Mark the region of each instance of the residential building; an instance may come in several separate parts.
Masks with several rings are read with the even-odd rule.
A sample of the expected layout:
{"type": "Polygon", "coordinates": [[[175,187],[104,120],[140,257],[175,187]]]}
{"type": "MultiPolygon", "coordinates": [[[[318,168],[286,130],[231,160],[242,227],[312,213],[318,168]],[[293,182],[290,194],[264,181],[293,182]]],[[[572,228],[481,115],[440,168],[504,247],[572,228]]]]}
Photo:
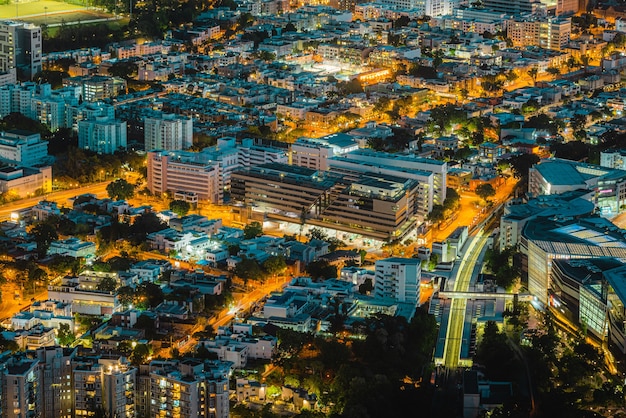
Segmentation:
{"type": "Polygon", "coordinates": [[[181,418],[229,418],[229,385],[228,378],[231,368],[229,363],[217,361],[200,361],[192,359],[187,359],[182,361],[154,361],[150,363],[149,370],[149,418],[156,418],[167,416],[177,416],[181,418]]]}
{"type": "Polygon", "coordinates": [[[115,97],[122,92],[126,90],[126,81],[119,78],[96,75],[94,76],[80,76],[67,78],[63,80],[64,87],[75,86],[80,88],[80,93],[79,98],[85,101],[92,102],[96,102],[115,97]]]}
{"type": "Polygon", "coordinates": [[[48,285],[48,299],[71,304],[73,313],[93,315],[111,315],[121,309],[118,297],[115,292],[102,291],[84,288],[81,284],[79,278],[71,277],[62,279],[61,285],[48,285]]]}
{"type": "Polygon", "coordinates": [[[412,312],[409,308],[410,315],[408,319],[411,319],[415,310],[419,304],[420,294],[421,266],[421,260],[410,258],[389,258],[376,261],[374,284],[374,297],[382,299],[389,299],[412,307],[412,312]]]}
{"type": "Polygon", "coordinates": [[[72,364],[72,394],[74,398],[73,417],[88,417],[93,415],[93,411],[99,406],[113,416],[124,418],[135,417],[135,384],[137,369],[131,366],[124,357],[116,356],[101,356],[97,357],[75,358],[72,364]]]}
{"type": "Polygon", "coordinates": [[[158,114],[149,116],[144,119],[144,130],[145,150],[183,150],[191,147],[193,143],[193,118],[164,113],[158,114]]]}
{"type": "MultiPolygon", "coordinates": [[[[533,46],[560,51],[569,43],[571,31],[571,18],[554,17],[548,17],[526,16],[509,20],[506,25],[508,38],[512,41],[514,47],[524,47],[533,46]]],[[[518,2],[508,2],[508,4],[518,4],[518,2]]]]}
{"type": "Polygon", "coordinates": [[[4,21],[0,23],[0,72],[7,73],[15,71],[19,79],[32,79],[36,73],[41,72],[42,66],[42,39],[41,28],[32,24],[22,22],[4,21]]]}
{"type": "Polygon", "coordinates": [[[196,193],[199,199],[206,200],[212,203],[220,203],[223,198],[223,189],[219,189],[220,179],[219,166],[214,162],[198,158],[200,153],[181,153],[172,154],[166,151],[148,152],[148,160],[147,181],[149,190],[153,193],[158,194],[169,192],[183,191],[196,193]]]}
{"type": "Polygon", "coordinates": [[[36,167],[50,162],[48,151],[48,142],[41,139],[40,135],[36,133],[20,130],[9,130],[0,134],[0,161],[25,167],[36,167]]]}
{"type": "Polygon", "coordinates": [[[79,148],[88,150],[102,154],[112,154],[127,147],[127,131],[126,122],[109,118],[105,116],[100,116],[93,120],[82,120],[78,122],[78,142],[79,148]]]}
{"type": "Polygon", "coordinates": [[[50,243],[48,250],[48,255],[56,254],[78,258],[90,258],[95,256],[96,246],[93,242],[86,242],[76,238],[66,238],[68,239],[54,241],[50,243]]]}
{"type": "Polygon", "coordinates": [[[610,149],[611,150],[602,151],[600,154],[600,166],[613,169],[626,170],[626,150],[622,150],[610,149]]]}
{"type": "Polygon", "coordinates": [[[37,418],[43,415],[42,401],[44,393],[48,389],[41,386],[41,372],[38,366],[39,361],[35,359],[29,359],[17,357],[13,357],[8,362],[5,367],[4,373],[0,376],[2,381],[2,416],[6,418],[37,418]]]}

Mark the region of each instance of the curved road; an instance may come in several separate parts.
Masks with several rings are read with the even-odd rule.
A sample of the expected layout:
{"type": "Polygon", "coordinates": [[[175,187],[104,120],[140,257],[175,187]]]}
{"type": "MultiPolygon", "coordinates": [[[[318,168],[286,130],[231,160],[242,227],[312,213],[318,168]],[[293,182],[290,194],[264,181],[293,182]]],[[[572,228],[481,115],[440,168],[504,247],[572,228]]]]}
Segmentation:
{"type": "MultiPolygon", "coordinates": [[[[444,350],[444,364],[449,368],[456,368],[459,363],[464,325],[466,312],[467,300],[459,298],[452,300],[444,350]]],[[[472,279],[476,264],[488,238],[481,229],[470,243],[468,248],[464,255],[459,268],[455,282],[454,289],[455,292],[468,291],[470,283],[472,279]]]]}

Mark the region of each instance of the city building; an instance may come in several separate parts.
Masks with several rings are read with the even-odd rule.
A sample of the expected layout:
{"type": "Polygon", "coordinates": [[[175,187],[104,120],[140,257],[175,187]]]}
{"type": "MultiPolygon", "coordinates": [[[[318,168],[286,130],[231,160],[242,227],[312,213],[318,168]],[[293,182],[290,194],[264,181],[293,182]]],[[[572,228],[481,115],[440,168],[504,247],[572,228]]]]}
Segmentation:
{"type": "Polygon", "coordinates": [[[22,197],[27,196],[34,196],[43,193],[50,193],[52,190],[52,166],[46,166],[38,168],[22,167],[5,166],[0,168],[0,193],[13,192],[22,197]]]}
{"type": "MultiPolygon", "coordinates": [[[[569,43],[571,31],[571,18],[551,17],[524,16],[509,20],[506,25],[508,38],[512,41],[514,47],[520,47],[537,46],[542,48],[560,51],[569,43]]],[[[506,4],[518,4],[518,2],[509,2],[506,4]]]]}
{"type": "Polygon", "coordinates": [[[135,417],[135,384],[137,369],[131,366],[124,357],[116,356],[101,356],[95,357],[75,358],[72,363],[72,390],[73,401],[72,417],[86,417],[93,416],[93,412],[100,406],[105,411],[113,416],[124,418],[135,417]]]}
{"type": "Polygon", "coordinates": [[[592,214],[596,206],[592,203],[593,193],[585,190],[577,190],[559,194],[538,196],[526,202],[516,199],[512,199],[506,203],[502,217],[500,219],[500,228],[499,241],[500,249],[509,248],[514,248],[518,245],[522,231],[527,222],[537,216],[547,217],[560,215],[575,218],[592,214]]]}
{"type": "Polygon", "coordinates": [[[49,163],[50,159],[48,153],[48,142],[41,139],[40,135],[36,133],[20,130],[11,130],[0,133],[0,161],[10,164],[26,167],[37,167],[49,163]]]}
{"type": "Polygon", "coordinates": [[[43,395],[46,389],[41,386],[40,377],[41,372],[38,366],[38,360],[34,360],[18,357],[14,357],[9,360],[5,366],[4,372],[1,376],[2,380],[2,416],[8,418],[37,418],[41,416],[43,395]]]}
{"type": "Polygon", "coordinates": [[[154,418],[165,416],[176,416],[182,418],[229,418],[229,377],[231,370],[231,363],[216,361],[204,361],[190,359],[179,361],[154,361],[149,364],[149,417],[154,418]]]}
{"type": "Polygon", "coordinates": [[[144,130],[145,150],[183,150],[192,146],[193,142],[193,122],[191,118],[180,116],[174,114],[161,113],[149,116],[144,119],[144,130]]]}
{"type": "Polygon", "coordinates": [[[216,146],[206,148],[199,152],[173,151],[148,151],[148,188],[154,193],[160,193],[169,192],[173,193],[186,192],[195,193],[198,199],[207,200],[212,203],[222,203],[224,198],[224,192],[230,190],[232,173],[239,169],[265,163],[288,163],[288,158],[286,149],[264,144],[260,141],[247,138],[238,143],[236,139],[231,137],[219,138],[216,146]]]}
{"type": "Polygon", "coordinates": [[[269,218],[296,223],[304,217],[309,224],[323,226],[348,232],[361,234],[382,240],[398,239],[407,235],[416,224],[418,212],[417,203],[419,189],[417,181],[401,177],[365,172],[347,179],[337,174],[282,164],[266,164],[233,173],[231,184],[231,199],[245,204],[251,213],[258,212],[269,218]]]}
{"type": "Polygon", "coordinates": [[[67,277],[62,279],[61,285],[48,285],[48,299],[71,304],[73,313],[93,315],[110,315],[122,309],[116,292],[103,291],[86,288],[82,286],[79,278],[73,277],[67,277]]]}
{"type": "Polygon", "coordinates": [[[420,296],[421,264],[421,260],[410,258],[390,258],[376,261],[374,283],[374,296],[379,299],[390,299],[403,305],[407,306],[401,310],[405,313],[401,316],[407,316],[409,321],[412,317],[415,310],[419,304],[420,296]]]}
{"type": "Polygon", "coordinates": [[[518,0],[513,2],[502,0],[485,0],[482,5],[484,10],[497,13],[503,13],[507,15],[521,15],[525,14],[530,15],[538,14],[539,11],[545,10],[545,6],[538,0],[518,0]]]}
{"type": "Polygon", "coordinates": [[[171,153],[167,151],[150,151],[147,157],[147,181],[149,190],[154,194],[173,193],[182,191],[195,193],[199,199],[206,200],[212,203],[220,203],[223,198],[223,189],[220,189],[220,177],[219,166],[212,161],[204,159],[200,153],[189,153],[185,152],[171,153]]]}
{"type": "Polygon", "coordinates": [[[42,66],[42,39],[41,28],[32,24],[21,22],[4,21],[0,23],[0,72],[6,73],[15,72],[18,79],[32,79],[35,74],[41,72],[42,66]]]}
{"type": "Polygon", "coordinates": [[[81,241],[80,239],[71,237],[64,240],[59,240],[51,242],[47,253],[51,255],[56,254],[78,258],[83,258],[87,259],[95,256],[96,249],[96,245],[92,242],[81,241]]]}
{"type": "Polygon", "coordinates": [[[596,259],[585,259],[553,260],[551,272],[551,286],[549,294],[549,304],[557,309],[571,321],[594,335],[601,340],[605,340],[608,334],[607,313],[608,308],[607,289],[607,283],[602,273],[624,265],[621,261],[611,258],[598,258],[596,259]]]}
{"type": "Polygon", "coordinates": [[[560,194],[564,192],[580,189],[588,190],[593,192],[593,201],[600,212],[604,216],[613,216],[622,212],[626,204],[626,171],[562,159],[546,159],[535,165],[529,171],[529,195],[534,196],[560,194]]]}
{"type": "Polygon", "coordinates": [[[74,86],[79,88],[79,98],[83,101],[96,102],[115,97],[126,90],[126,81],[120,78],[95,75],[93,76],[80,76],[67,78],[63,80],[63,87],[69,87],[74,86]]]}
{"type": "Polygon", "coordinates": [[[520,250],[524,259],[522,263],[528,276],[528,291],[541,303],[547,306],[549,293],[552,286],[550,273],[554,259],[564,260],[577,259],[592,259],[604,257],[626,258],[626,236],[622,230],[604,218],[597,216],[589,216],[576,218],[557,214],[547,217],[536,217],[529,220],[523,228],[520,243],[520,250]]]}
{"type": "Polygon", "coordinates": [[[78,122],[78,142],[79,148],[88,150],[102,154],[112,154],[127,147],[127,131],[126,122],[109,118],[105,116],[100,116],[92,120],[82,120],[78,122]]]}

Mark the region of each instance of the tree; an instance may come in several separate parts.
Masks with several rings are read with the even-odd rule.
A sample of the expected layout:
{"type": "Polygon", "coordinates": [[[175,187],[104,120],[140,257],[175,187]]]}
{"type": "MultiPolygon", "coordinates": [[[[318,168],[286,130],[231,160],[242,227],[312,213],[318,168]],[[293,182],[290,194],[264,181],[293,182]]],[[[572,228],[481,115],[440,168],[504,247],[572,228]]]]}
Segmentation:
{"type": "Polygon", "coordinates": [[[47,222],[41,222],[34,227],[31,231],[31,236],[32,234],[34,240],[37,245],[37,249],[40,256],[42,256],[46,254],[49,247],[52,242],[58,240],[58,235],[55,227],[51,224],[47,222]]]}
{"type": "Polygon", "coordinates": [[[241,261],[237,264],[234,271],[235,275],[247,281],[250,279],[255,280],[259,280],[265,277],[265,272],[256,260],[251,258],[243,257],[241,261]]]}
{"type": "Polygon", "coordinates": [[[145,364],[146,360],[150,355],[152,350],[150,345],[144,344],[138,344],[133,351],[130,357],[131,363],[136,366],[140,365],[145,364]]]}
{"type": "Polygon", "coordinates": [[[485,183],[480,185],[476,187],[476,194],[486,202],[487,202],[488,198],[493,196],[497,193],[496,192],[492,185],[488,183],[485,183]]]}
{"type": "Polygon", "coordinates": [[[444,207],[441,205],[433,205],[433,207],[431,211],[428,215],[428,220],[434,223],[437,223],[443,221],[445,217],[444,214],[444,207]]]}
{"type": "Polygon", "coordinates": [[[446,191],[446,198],[444,201],[443,206],[444,210],[452,210],[456,209],[459,205],[460,201],[460,196],[456,190],[448,187],[446,191]]]}
{"type": "Polygon", "coordinates": [[[107,292],[111,292],[115,291],[118,286],[118,283],[116,279],[112,277],[105,277],[101,279],[96,288],[97,290],[107,292]]]}
{"type": "Polygon", "coordinates": [[[263,234],[263,230],[262,225],[258,222],[255,221],[245,226],[244,231],[244,239],[251,239],[262,236],[263,234]]]}
{"type": "Polygon", "coordinates": [[[135,187],[123,179],[119,179],[110,183],[106,188],[108,195],[111,199],[119,200],[123,200],[131,198],[134,196],[134,191],[135,187]]]}
{"type": "Polygon", "coordinates": [[[127,79],[127,80],[133,78],[137,75],[138,69],[138,65],[129,61],[118,61],[109,67],[108,71],[109,75],[116,77],[127,79]]]}
{"type": "Polygon", "coordinates": [[[190,203],[186,201],[182,200],[173,200],[169,205],[169,209],[181,217],[187,215],[191,207],[190,203]]]}
{"type": "Polygon", "coordinates": [[[59,327],[57,335],[58,341],[61,346],[70,346],[76,339],[74,334],[69,324],[62,323],[59,327]]]}
{"type": "Polygon", "coordinates": [[[306,266],[306,270],[313,279],[317,279],[321,278],[328,279],[337,277],[337,267],[329,264],[326,260],[321,260],[319,261],[311,262],[306,266]]]}
{"type": "Polygon", "coordinates": [[[548,67],[546,71],[548,74],[552,75],[555,80],[557,76],[560,75],[560,69],[557,67],[556,67],[550,66],[552,67],[548,67]]]}
{"type": "Polygon", "coordinates": [[[263,268],[268,274],[273,275],[279,274],[285,271],[287,266],[285,260],[283,256],[271,256],[263,262],[263,268]]]}
{"type": "Polygon", "coordinates": [[[539,72],[537,67],[533,67],[529,69],[527,73],[530,78],[532,79],[534,85],[536,82],[538,76],[538,72],[539,72]]]}
{"type": "Polygon", "coordinates": [[[508,160],[513,171],[514,176],[519,179],[527,179],[529,175],[529,169],[540,161],[540,157],[535,154],[528,154],[524,153],[514,157],[512,157],[508,160]]]}

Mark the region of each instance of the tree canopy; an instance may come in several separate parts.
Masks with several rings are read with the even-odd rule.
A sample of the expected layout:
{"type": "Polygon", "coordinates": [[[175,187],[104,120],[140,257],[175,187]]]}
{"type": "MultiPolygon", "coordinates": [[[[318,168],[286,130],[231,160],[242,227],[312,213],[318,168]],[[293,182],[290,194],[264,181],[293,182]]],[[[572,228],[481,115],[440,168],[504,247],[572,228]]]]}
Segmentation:
{"type": "Polygon", "coordinates": [[[134,197],[135,187],[124,179],[119,179],[110,183],[106,188],[108,195],[111,199],[118,200],[124,200],[134,197]]]}

